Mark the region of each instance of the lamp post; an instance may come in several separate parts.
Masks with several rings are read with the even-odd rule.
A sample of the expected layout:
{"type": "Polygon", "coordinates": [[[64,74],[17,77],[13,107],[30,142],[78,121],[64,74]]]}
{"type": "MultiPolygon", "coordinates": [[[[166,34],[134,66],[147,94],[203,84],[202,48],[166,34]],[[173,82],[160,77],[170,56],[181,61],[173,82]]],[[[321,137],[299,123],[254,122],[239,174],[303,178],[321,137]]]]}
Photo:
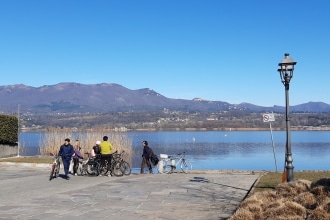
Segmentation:
{"type": "Polygon", "coordinates": [[[296,63],[293,59],[289,57],[289,53],[285,53],[285,56],[283,60],[278,64],[280,68],[278,70],[280,74],[281,80],[284,86],[285,86],[286,114],[286,153],[285,157],[286,169],[286,174],[287,182],[289,182],[293,181],[293,167],[294,169],[292,162],[293,162],[291,149],[291,134],[290,129],[289,108],[289,87],[290,81],[293,76],[294,67],[296,63]]]}

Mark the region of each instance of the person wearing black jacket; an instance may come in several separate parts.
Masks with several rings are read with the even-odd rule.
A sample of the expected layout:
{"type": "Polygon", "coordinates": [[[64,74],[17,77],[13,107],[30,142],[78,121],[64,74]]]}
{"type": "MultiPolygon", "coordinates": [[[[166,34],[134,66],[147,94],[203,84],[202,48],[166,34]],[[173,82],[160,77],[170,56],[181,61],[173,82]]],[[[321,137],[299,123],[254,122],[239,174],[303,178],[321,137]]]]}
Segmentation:
{"type": "Polygon", "coordinates": [[[74,153],[74,151],[73,147],[70,143],[70,139],[68,138],[66,138],[64,143],[65,144],[61,145],[58,155],[62,157],[62,161],[65,174],[65,178],[68,180],[69,180],[69,176],[68,176],[70,164],[71,158],[74,153]]]}
{"type": "Polygon", "coordinates": [[[153,154],[153,153],[152,149],[148,146],[148,142],[146,141],[142,141],[142,144],[144,148],[143,149],[142,160],[140,174],[143,174],[144,172],[144,168],[146,164],[149,169],[149,173],[151,174],[153,173],[152,168],[150,161],[150,159],[153,154]]]}

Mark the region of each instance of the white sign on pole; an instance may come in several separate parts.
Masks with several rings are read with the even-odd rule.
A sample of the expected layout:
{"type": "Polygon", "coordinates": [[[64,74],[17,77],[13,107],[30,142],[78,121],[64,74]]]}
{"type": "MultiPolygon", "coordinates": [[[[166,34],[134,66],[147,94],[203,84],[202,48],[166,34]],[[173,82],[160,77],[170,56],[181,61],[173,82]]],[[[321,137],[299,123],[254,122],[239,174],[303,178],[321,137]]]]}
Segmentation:
{"type": "Polygon", "coordinates": [[[275,118],[273,113],[269,114],[263,114],[263,122],[270,122],[275,121],[275,118]]]}
{"type": "Polygon", "coordinates": [[[276,171],[277,173],[277,165],[275,153],[275,149],[274,144],[272,132],[271,122],[274,121],[275,121],[275,118],[273,113],[269,114],[263,114],[263,122],[270,122],[269,124],[270,126],[270,130],[272,142],[273,150],[274,157],[275,163],[276,171]]]}

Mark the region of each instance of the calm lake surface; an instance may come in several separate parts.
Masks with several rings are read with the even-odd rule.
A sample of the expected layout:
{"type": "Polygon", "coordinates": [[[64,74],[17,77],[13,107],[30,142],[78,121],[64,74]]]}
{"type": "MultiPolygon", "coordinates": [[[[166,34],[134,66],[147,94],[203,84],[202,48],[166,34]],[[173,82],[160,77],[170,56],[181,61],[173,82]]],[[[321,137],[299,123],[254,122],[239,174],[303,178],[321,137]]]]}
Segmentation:
{"type": "MultiPolygon", "coordinates": [[[[146,139],[156,154],[164,153],[171,155],[186,152],[186,158],[191,161],[194,169],[204,169],[217,170],[224,169],[247,170],[263,170],[280,171],[284,169],[285,147],[286,136],[285,131],[273,131],[271,136],[271,131],[195,131],[191,132],[127,132],[128,137],[131,138],[133,145],[133,161],[132,167],[136,168],[140,167],[142,151],[141,141],[146,139]],[[274,147],[273,149],[272,136],[274,141],[274,147]]],[[[330,170],[330,131],[291,131],[291,143],[293,159],[294,171],[301,170],[330,170]]],[[[19,140],[23,150],[20,155],[30,156],[39,155],[38,150],[39,142],[43,137],[43,133],[20,133],[19,140]]]]}

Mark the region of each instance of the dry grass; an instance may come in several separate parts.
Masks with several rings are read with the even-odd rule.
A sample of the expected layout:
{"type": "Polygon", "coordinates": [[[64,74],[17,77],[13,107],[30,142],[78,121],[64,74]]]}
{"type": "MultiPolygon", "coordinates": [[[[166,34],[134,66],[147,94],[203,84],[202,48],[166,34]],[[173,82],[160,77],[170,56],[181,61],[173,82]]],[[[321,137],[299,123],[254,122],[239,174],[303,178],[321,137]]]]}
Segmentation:
{"type": "Polygon", "coordinates": [[[315,172],[309,171],[307,172],[296,172],[294,175],[296,181],[288,183],[281,183],[281,173],[268,173],[261,177],[256,187],[257,190],[241,203],[239,207],[230,220],[247,219],[304,219],[302,220],[330,219],[330,171],[320,172],[315,172]]]}
{"type": "Polygon", "coordinates": [[[112,143],[114,150],[118,150],[118,153],[125,149],[126,154],[131,155],[132,151],[132,141],[127,137],[126,133],[120,132],[112,132],[105,128],[102,128],[84,131],[84,130],[79,131],[74,131],[71,129],[48,128],[45,132],[44,139],[39,141],[39,150],[41,155],[44,156],[52,154],[52,155],[56,155],[59,151],[60,146],[64,143],[64,139],[68,137],[71,141],[71,144],[74,144],[79,139],[79,144],[81,148],[81,152],[84,153],[90,152],[96,141],[102,141],[103,136],[108,136],[110,143],[112,143]]]}
{"type": "Polygon", "coordinates": [[[1,157],[0,162],[8,162],[25,163],[44,163],[48,164],[53,162],[54,161],[53,157],[46,156],[32,157],[25,156],[21,156],[19,157],[6,158],[2,158],[1,157]]]}
{"type": "MultiPolygon", "coordinates": [[[[278,184],[282,183],[282,173],[280,172],[268,172],[261,176],[259,181],[256,186],[254,190],[254,192],[259,192],[264,190],[275,189],[275,188],[278,184]]],[[[311,171],[301,171],[297,172],[294,172],[294,179],[297,180],[301,179],[304,180],[308,180],[312,182],[315,182],[321,179],[326,178],[330,178],[330,171],[317,171],[319,172],[311,171]]]]}
{"type": "Polygon", "coordinates": [[[73,133],[71,129],[61,129],[49,127],[45,132],[45,135],[43,139],[39,140],[39,151],[41,155],[41,156],[52,155],[57,155],[59,151],[60,146],[63,144],[65,139],[67,138],[71,139],[71,143],[73,143],[74,139],[73,133]]]}
{"type": "Polygon", "coordinates": [[[132,140],[128,138],[127,133],[123,132],[113,132],[105,128],[100,128],[91,130],[83,131],[78,131],[70,129],[64,128],[66,129],[52,128],[53,127],[46,129],[45,134],[43,139],[39,140],[39,148],[40,156],[36,157],[17,157],[13,158],[1,159],[1,161],[12,162],[40,163],[52,163],[52,157],[48,157],[51,155],[57,155],[61,146],[66,138],[70,139],[72,145],[78,144],[81,148],[81,152],[87,159],[87,152],[90,153],[97,140],[102,141],[103,136],[108,136],[109,140],[113,147],[112,153],[115,151],[121,152],[124,151],[123,157],[127,162],[132,163],[132,156],[133,152],[132,147],[132,140]]]}

